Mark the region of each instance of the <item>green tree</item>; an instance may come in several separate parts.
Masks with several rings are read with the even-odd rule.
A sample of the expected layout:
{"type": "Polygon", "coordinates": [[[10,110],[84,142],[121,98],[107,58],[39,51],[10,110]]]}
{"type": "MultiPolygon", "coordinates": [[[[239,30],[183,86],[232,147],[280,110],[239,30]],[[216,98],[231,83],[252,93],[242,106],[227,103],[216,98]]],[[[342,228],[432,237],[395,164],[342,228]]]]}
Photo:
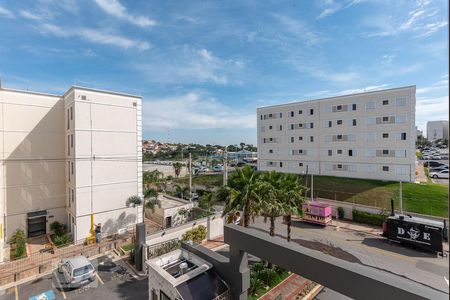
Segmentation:
{"type": "Polygon", "coordinates": [[[173,162],[173,166],[176,178],[178,178],[181,172],[183,165],[183,164],[179,162],[175,162],[174,164],[173,162]]]}
{"type": "Polygon", "coordinates": [[[258,209],[265,217],[269,218],[270,222],[270,226],[269,233],[271,236],[275,236],[275,220],[278,216],[287,214],[286,207],[285,203],[282,201],[283,195],[283,174],[275,171],[271,171],[273,172],[264,173],[260,184],[259,189],[261,193],[264,197],[263,201],[260,201],[258,209]]]}
{"type": "Polygon", "coordinates": [[[144,171],[143,174],[143,179],[144,189],[148,189],[152,187],[156,188],[160,190],[165,186],[165,183],[164,174],[158,170],[154,170],[152,171],[144,171]]]}
{"type": "Polygon", "coordinates": [[[155,206],[161,206],[161,203],[159,199],[158,198],[158,192],[154,189],[148,189],[144,191],[144,207],[150,209],[151,209],[152,212],[154,212],[155,206]]]}
{"type": "Polygon", "coordinates": [[[227,215],[231,215],[238,211],[243,210],[243,220],[242,224],[245,228],[249,226],[250,218],[255,216],[257,213],[256,209],[260,200],[259,187],[260,183],[259,180],[259,175],[250,165],[243,168],[239,168],[230,176],[229,181],[230,193],[223,211],[223,216],[227,215]]]}

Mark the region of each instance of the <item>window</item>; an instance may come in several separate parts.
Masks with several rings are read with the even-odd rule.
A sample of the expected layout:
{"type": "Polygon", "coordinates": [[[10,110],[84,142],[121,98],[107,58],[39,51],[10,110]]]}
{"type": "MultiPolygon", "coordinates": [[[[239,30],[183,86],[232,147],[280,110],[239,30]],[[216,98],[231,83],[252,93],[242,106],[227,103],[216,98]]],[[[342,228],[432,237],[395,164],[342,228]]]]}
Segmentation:
{"type": "Polygon", "coordinates": [[[406,140],[406,132],[404,132],[400,134],[400,140],[406,140]]]}
{"type": "Polygon", "coordinates": [[[342,154],[342,150],[337,150],[337,154],[342,154]]]}
{"type": "Polygon", "coordinates": [[[67,143],[68,151],[68,155],[70,155],[70,135],[67,135],[67,143]]]}
{"type": "Polygon", "coordinates": [[[332,150],[328,150],[328,156],[332,156],[332,150]]]}
{"type": "Polygon", "coordinates": [[[375,108],[375,101],[370,101],[366,103],[366,110],[376,109],[375,108]]]}
{"type": "Polygon", "coordinates": [[[352,110],[355,111],[356,111],[356,104],[352,104],[352,110]]]}
{"type": "Polygon", "coordinates": [[[303,124],[301,123],[298,124],[299,128],[303,128],[303,124]]]}
{"type": "Polygon", "coordinates": [[[282,131],[282,125],[278,125],[278,131],[282,131]]]}
{"type": "Polygon", "coordinates": [[[268,153],[269,151],[269,154],[273,154],[273,149],[269,149],[268,153]]]}
{"type": "Polygon", "coordinates": [[[290,129],[293,130],[294,128],[294,124],[291,124],[290,129]]]}
{"type": "Polygon", "coordinates": [[[291,117],[294,117],[294,111],[291,111],[290,114],[291,117]]]}
{"type": "Polygon", "coordinates": [[[71,198],[73,204],[75,197],[74,189],[71,189],[72,197],[71,198]]]}
{"type": "Polygon", "coordinates": [[[310,136],[310,142],[314,142],[314,137],[312,136],[310,136]]]}
{"type": "Polygon", "coordinates": [[[342,164],[338,164],[337,167],[338,169],[342,169],[343,168],[342,164]]]}
{"type": "Polygon", "coordinates": [[[272,118],[273,116],[273,114],[271,112],[269,115],[269,118],[272,118]]]}
{"type": "Polygon", "coordinates": [[[70,120],[73,120],[73,107],[70,107],[70,120]]]}
{"type": "Polygon", "coordinates": [[[303,167],[303,163],[299,163],[299,167],[303,167]]]}
{"type": "Polygon", "coordinates": [[[389,100],[383,100],[382,103],[382,105],[389,105],[389,100]]]}
{"type": "Polygon", "coordinates": [[[273,142],[273,138],[269,138],[269,141],[272,142],[273,142]]]}
{"type": "Polygon", "coordinates": [[[263,138],[263,143],[266,143],[266,138],[263,138]]]}
{"type": "Polygon", "coordinates": [[[337,135],[336,138],[338,140],[342,140],[343,139],[343,135],[337,135]]]}
{"type": "Polygon", "coordinates": [[[300,111],[299,109],[298,114],[302,114],[303,113],[301,109],[300,111]]]}
{"type": "Polygon", "coordinates": [[[272,130],[273,128],[273,126],[271,124],[269,127],[269,130],[272,130]]]}
{"type": "Polygon", "coordinates": [[[68,192],[68,206],[71,207],[71,190],[69,187],[68,192]]]}
{"type": "Polygon", "coordinates": [[[68,170],[67,168],[68,172],[67,175],[68,173],[68,180],[70,183],[70,176],[71,178],[70,174],[71,176],[70,167],[70,162],[68,162],[67,166],[68,164],[68,170]]]}
{"type": "Polygon", "coordinates": [[[282,118],[282,113],[279,113],[279,117],[282,118]]]}
{"type": "Polygon", "coordinates": [[[354,119],[352,121],[352,126],[356,126],[357,125],[357,121],[358,120],[354,119]]]}
{"type": "Polygon", "coordinates": [[[72,148],[73,148],[74,140],[73,134],[71,134],[70,138],[71,136],[71,142],[70,143],[72,148]]]}
{"type": "Polygon", "coordinates": [[[304,152],[301,148],[300,150],[298,150],[299,155],[300,154],[304,154],[304,152]]]}
{"type": "Polygon", "coordinates": [[[382,116],[382,122],[388,122],[389,121],[389,117],[384,116],[383,118],[382,116]]]}
{"type": "Polygon", "coordinates": [[[314,123],[312,122],[311,121],[310,126],[311,129],[314,128],[314,123]]]}
{"type": "Polygon", "coordinates": [[[283,167],[283,163],[281,161],[279,164],[280,167],[283,167]]]}
{"type": "Polygon", "coordinates": [[[310,109],[310,115],[313,115],[314,113],[314,109],[310,109]]]}
{"type": "Polygon", "coordinates": [[[348,154],[349,156],[353,156],[353,150],[349,149],[351,150],[348,150],[348,154]]]}
{"type": "Polygon", "coordinates": [[[75,163],[71,162],[71,173],[73,176],[74,172],[74,164],[75,163]]]}
{"type": "Polygon", "coordinates": [[[383,155],[389,155],[389,150],[383,149],[382,152],[383,155]]]}
{"type": "Polygon", "coordinates": [[[291,137],[291,143],[294,143],[294,137],[291,137]]]}
{"type": "Polygon", "coordinates": [[[342,125],[342,120],[337,120],[337,125],[342,125]]]}
{"type": "Polygon", "coordinates": [[[397,107],[401,107],[406,106],[406,98],[397,98],[396,101],[396,105],[397,107]]]}
{"type": "Polygon", "coordinates": [[[339,111],[343,110],[342,109],[342,105],[338,105],[337,107],[336,105],[336,110],[339,111]]]}
{"type": "Polygon", "coordinates": [[[261,114],[260,119],[263,120],[263,116],[261,114]]]}
{"type": "Polygon", "coordinates": [[[382,136],[384,138],[389,138],[389,133],[383,133],[382,136]]]}
{"type": "Polygon", "coordinates": [[[389,166],[383,166],[382,169],[382,171],[387,171],[385,172],[389,171],[389,166]]]}
{"type": "Polygon", "coordinates": [[[299,140],[302,141],[303,139],[303,137],[301,136],[299,136],[299,140]]]}
{"type": "Polygon", "coordinates": [[[328,121],[328,127],[330,127],[331,129],[332,125],[332,121],[328,121]]]}
{"type": "Polygon", "coordinates": [[[367,141],[374,141],[376,140],[376,136],[375,133],[368,133],[367,136],[367,141]]]}

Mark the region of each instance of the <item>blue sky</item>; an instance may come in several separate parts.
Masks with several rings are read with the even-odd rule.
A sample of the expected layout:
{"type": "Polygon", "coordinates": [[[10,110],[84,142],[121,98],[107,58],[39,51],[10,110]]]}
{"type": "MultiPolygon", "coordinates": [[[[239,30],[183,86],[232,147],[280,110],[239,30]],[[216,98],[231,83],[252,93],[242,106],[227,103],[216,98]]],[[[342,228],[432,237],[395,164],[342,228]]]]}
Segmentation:
{"type": "Polygon", "coordinates": [[[448,119],[448,1],[334,0],[320,1],[194,1],[48,0],[22,1],[0,0],[0,73],[5,87],[55,93],[64,92],[72,84],[143,95],[143,138],[165,141],[221,144],[256,143],[256,107],[404,85],[417,85],[416,124],[423,130],[427,120],[448,119]]]}

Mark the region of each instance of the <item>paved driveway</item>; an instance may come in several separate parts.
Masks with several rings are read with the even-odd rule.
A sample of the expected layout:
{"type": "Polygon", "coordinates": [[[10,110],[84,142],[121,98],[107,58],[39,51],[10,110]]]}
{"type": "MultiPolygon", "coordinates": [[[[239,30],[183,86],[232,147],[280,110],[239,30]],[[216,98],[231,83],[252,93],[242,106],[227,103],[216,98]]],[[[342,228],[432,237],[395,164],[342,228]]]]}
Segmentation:
{"type": "Polygon", "coordinates": [[[115,257],[107,255],[91,260],[97,271],[96,280],[78,289],[70,289],[64,288],[63,280],[60,274],[56,270],[52,274],[24,284],[20,285],[8,290],[6,295],[0,296],[0,300],[41,300],[64,299],[79,299],[98,300],[105,299],[109,300],[130,299],[148,299],[148,278],[137,278],[133,277],[133,272],[125,262],[121,261],[113,261],[115,257]]]}

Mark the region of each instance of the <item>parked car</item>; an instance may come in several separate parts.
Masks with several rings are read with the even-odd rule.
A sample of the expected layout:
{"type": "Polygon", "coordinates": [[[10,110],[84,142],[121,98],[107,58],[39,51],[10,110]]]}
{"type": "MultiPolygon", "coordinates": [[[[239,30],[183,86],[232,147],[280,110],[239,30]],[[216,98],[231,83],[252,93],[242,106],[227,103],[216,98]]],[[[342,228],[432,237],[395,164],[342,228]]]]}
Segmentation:
{"type": "Polygon", "coordinates": [[[96,273],[95,269],[91,263],[86,257],[82,256],[77,256],[64,259],[62,259],[58,266],[58,272],[62,274],[64,278],[65,282],[60,282],[69,288],[76,288],[81,286],[87,283],[94,281],[96,276],[96,273]]]}
{"type": "Polygon", "coordinates": [[[431,156],[431,159],[437,160],[441,160],[443,158],[439,155],[435,155],[435,154],[431,156]]]}
{"type": "Polygon", "coordinates": [[[202,167],[199,167],[199,172],[206,172],[210,171],[208,167],[204,166],[200,166],[202,167]]]}
{"type": "Polygon", "coordinates": [[[222,172],[224,169],[224,167],[220,165],[215,165],[217,166],[214,166],[212,170],[215,172],[222,172]]]}
{"type": "Polygon", "coordinates": [[[443,170],[438,172],[433,172],[429,173],[429,176],[433,178],[438,178],[449,179],[449,171],[447,170],[443,170]]]}
{"type": "Polygon", "coordinates": [[[438,171],[448,170],[448,166],[444,166],[446,165],[434,168],[432,168],[428,171],[431,173],[432,172],[440,172],[438,171]]]}
{"type": "Polygon", "coordinates": [[[424,167],[428,167],[433,168],[438,167],[446,164],[440,162],[434,161],[426,161],[423,163],[424,167]]]}

